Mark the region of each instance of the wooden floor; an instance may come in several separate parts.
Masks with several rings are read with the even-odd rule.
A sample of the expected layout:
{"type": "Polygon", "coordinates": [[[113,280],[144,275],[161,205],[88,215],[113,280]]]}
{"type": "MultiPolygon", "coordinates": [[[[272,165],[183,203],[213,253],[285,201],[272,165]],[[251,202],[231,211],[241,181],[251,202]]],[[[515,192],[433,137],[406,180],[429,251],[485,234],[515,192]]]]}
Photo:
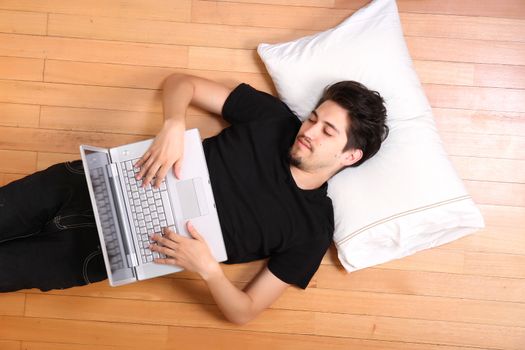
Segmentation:
{"type": "MultiPolygon", "coordinates": [[[[525,2],[521,0],[398,0],[407,43],[434,111],[438,127],[449,156],[485,217],[487,228],[473,235],[411,257],[346,275],[331,248],[306,292],[291,287],[273,307],[247,326],[233,326],[224,320],[198,275],[184,273],[112,289],[105,282],[63,291],[43,293],[36,290],[0,295],[0,349],[34,350],[143,349],[340,349],[422,350],[525,349],[525,2]]],[[[173,72],[185,72],[221,81],[233,87],[242,81],[275,94],[271,81],[254,49],[259,42],[281,42],[335,26],[368,1],[360,0],[247,0],[218,1],[174,0],[0,0],[0,186],[60,161],[78,158],[79,143],[111,146],[155,136],[162,122],[159,88],[164,77],[173,72]]],[[[204,138],[215,134],[226,125],[199,109],[189,108],[188,127],[199,127],[204,138]]],[[[223,266],[228,276],[241,288],[263,265],[264,261],[234,266],[223,266]]]]}

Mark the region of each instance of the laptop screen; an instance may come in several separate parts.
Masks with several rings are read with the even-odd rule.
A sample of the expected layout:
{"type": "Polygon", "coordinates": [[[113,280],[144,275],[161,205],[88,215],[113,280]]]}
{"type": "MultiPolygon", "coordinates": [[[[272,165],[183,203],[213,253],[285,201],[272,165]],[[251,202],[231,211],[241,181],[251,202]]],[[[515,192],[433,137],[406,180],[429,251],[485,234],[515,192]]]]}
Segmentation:
{"type": "Polygon", "coordinates": [[[112,277],[109,281],[114,282],[126,279],[133,278],[135,275],[134,271],[127,258],[129,254],[128,248],[123,239],[124,239],[116,211],[115,198],[107,170],[107,165],[110,164],[109,153],[90,149],[83,149],[85,155],[92,191],[91,195],[92,205],[96,206],[96,210],[99,222],[98,229],[102,230],[102,234],[107,253],[104,257],[111,271],[112,277]]]}

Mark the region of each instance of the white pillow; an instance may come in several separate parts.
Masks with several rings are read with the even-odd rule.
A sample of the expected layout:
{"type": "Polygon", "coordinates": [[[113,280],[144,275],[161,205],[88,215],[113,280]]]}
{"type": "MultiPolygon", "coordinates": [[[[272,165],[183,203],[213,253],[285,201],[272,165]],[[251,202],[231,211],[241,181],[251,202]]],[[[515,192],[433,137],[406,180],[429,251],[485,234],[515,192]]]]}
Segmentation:
{"type": "Polygon", "coordinates": [[[334,239],[342,265],[349,272],[403,257],[424,249],[447,243],[484,227],[483,217],[467,192],[446,154],[436,128],[431,109],[414,69],[403,35],[396,3],[392,0],[375,0],[332,29],[287,43],[258,45],[258,52],[273,80],[280,98],[303,119],[312,111],[326,86],[342,80],[355,80],[380,93],[384,98],[387,110],[390,133],[377,154],[358,167],[345,169],[330,180],[328,193],[334,204],[335,226],[334,239]]]}

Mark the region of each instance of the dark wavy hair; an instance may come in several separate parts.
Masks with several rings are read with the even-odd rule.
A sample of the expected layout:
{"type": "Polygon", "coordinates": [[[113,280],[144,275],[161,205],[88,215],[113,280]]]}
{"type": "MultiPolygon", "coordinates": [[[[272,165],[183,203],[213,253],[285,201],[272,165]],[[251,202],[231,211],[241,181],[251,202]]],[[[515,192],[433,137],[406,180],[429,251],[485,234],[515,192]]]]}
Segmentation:
{"type": "Polygon", "coordinates": [[[362,158],[357,162],[349,166],[352,167],[357,167],[378,152],[382,143],[387,137],[389,133],[389,128],[386,124],[386,110],[383,99],[377,91],[370,90],[360,83],[353,81],[341,81],[325,88],[321,98],[315,108],[319,107],[325,100],[331,100],[348,111],[349,121],[349,127],[347,130],[347,143],[343,150],[344,151],[352,149],[361,149],[363,153],[362,158]]]}

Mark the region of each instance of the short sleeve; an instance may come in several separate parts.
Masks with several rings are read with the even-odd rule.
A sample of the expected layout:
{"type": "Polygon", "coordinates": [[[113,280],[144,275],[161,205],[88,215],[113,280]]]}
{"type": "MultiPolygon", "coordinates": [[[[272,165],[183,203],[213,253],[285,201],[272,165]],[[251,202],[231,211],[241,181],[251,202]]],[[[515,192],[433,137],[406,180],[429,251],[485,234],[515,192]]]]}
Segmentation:
{"type": "Polygon", "coordinates": [[[222,109],[222,117],[231,124],[235,124],[254,121],[261,119],[278,118],[293,116],[298,117],[288,107],[287,105],[276,97],[267,93],[255,89],[248,84],[242,83],[235,88],[226,99],[222,109]]]}
{"type": "Polygon", "coordinates": [[[290,247],[287,251],[277,254],[271,256],[268,262],[268,269],[278,278],[284,282],[295,285],[305,290],[310,281],[319,267],[323,258],[331,243],[331,239],[325,239],[321,241],[318,240],[295,246],[290,247]]]}

